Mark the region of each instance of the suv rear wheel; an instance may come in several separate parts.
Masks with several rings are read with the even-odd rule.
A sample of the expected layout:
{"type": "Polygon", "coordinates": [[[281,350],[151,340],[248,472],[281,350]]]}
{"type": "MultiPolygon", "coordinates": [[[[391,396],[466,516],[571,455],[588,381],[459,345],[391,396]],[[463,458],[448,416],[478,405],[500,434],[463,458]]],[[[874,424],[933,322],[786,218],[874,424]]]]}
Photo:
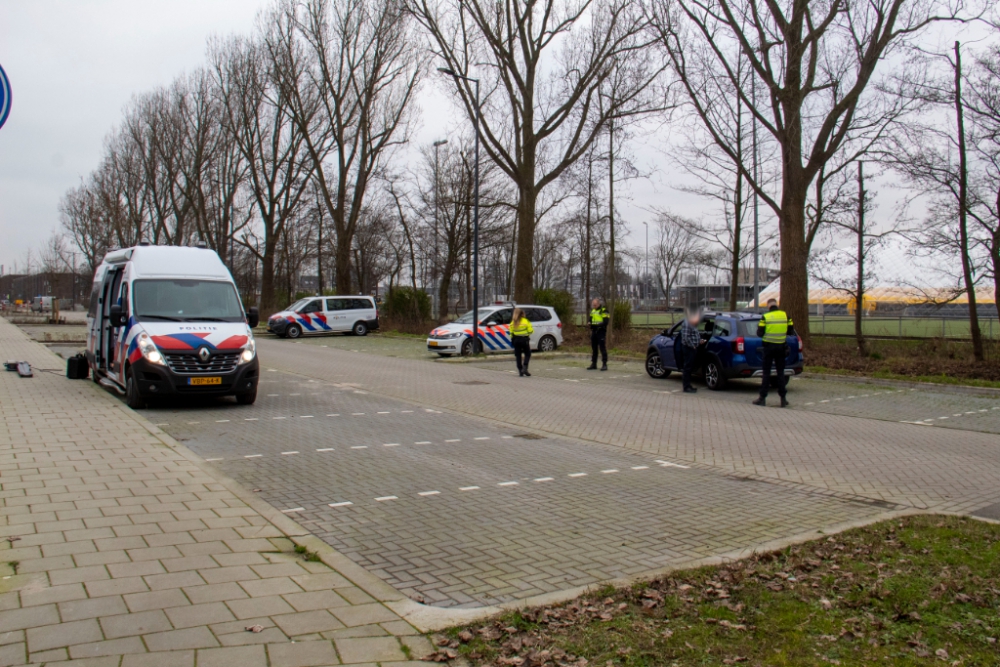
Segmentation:
{"type": "Polygon", "coordinates": [[[366,323],[359,321],[354,324],[352,331],[353,335],[358,336],[366,336],[368,332],[368,327],[366,323]]]}
{"type": "Polygon", "coordinates": [[[725,388],[727,381],[722,372],[721,364],[715,359],[710,359],[705,363],[704,370],[704,378],[706,385],[710,390],[717,391],[725,388]]]}
{"type": "Polygon", "coordinates": [[[671,371],[663,367],[659,352],[652,350],[647,353],[645,365],[646,372],[651,378],[658,379],[662,379],[666,378],[670,375],[671,371]]]}
{"type": "Polygon", "coordinates": [[[556,350],[557,346],[556,340],[553,336],[549,335],[544,335],[539,342],[538,349],[539,352],[551,352],[556,350]]]}

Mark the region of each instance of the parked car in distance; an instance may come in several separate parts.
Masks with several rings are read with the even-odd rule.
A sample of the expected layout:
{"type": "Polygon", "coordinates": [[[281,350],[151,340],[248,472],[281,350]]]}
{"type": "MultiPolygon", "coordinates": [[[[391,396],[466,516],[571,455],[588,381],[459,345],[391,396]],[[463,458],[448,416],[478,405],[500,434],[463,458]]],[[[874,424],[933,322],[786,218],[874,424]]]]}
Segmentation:
{"type": "MultiPolygon", "coordinates": [[[[712,390],[722,390],[730,379],[760,378],[763,373],[763,341],[756,334],[760,315],[754,313],[732,312],[711,312],[703,315],[699,328],[702,338],[707,341],[700,352],[695,372],[702,375],[707,387],[712,390]]],[[[679,371],[676,349],[680,344],[681,321],[652,338],[648,347],[645,366],[648,376],[657,379],[667,378],[673,371],[679,371]]],[[[791,335],[787,337],[787,354],[785,362],[785,376],[792,376],[802,373],[804,361],[801,337],[791,335]]]]}
{"type": "Polygon", "coordinates": [[[291,305],[288,309],[271,315],[268,321],[268,330],[282,338],[298,339],[303,335],[342,333],[364,336],[370,331],[379,329],[378,311],[374,300],[371,296],[320,296],[304,298],[291,305]]]}
{"type": "MultiPolygon", "coordinates": [[[[478,331],[480,351],[488,353],[513,352],[509,329],[513,313],[514,305],[493,305],[481,307],[479,311],[480,322],[478,331]]],[[[428,350],[444,357],[459,354],[467,356],[473,353],[473,312],[469,311],[454,321],[433,329],[427,340],[428,350]]],[[[547,306],[529,305],[518,305],[525,311],[525,315],[532,324],[534,331],[530,339],[531,349],[543,352],[555,351],[563,342],[561,321],[553,308],[547,306]]]]}

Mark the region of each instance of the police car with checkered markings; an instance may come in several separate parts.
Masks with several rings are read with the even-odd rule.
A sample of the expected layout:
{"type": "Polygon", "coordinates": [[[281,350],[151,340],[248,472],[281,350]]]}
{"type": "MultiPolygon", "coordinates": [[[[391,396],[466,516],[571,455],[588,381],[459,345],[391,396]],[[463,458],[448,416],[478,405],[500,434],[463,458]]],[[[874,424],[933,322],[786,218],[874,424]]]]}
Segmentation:
{"type": "Polygon", "coordinates": [[[376,304],[371,296],[344,296],[322,297],[305,297],[285,310],[274,314],[268,320],[268,331],[284,338],[296,339],[304,335],[342,333],[364,336],[370,331],[379,329],[379,322],[376,304]]]}
{"type": "MultiPolygon", "coordinates": [[[[510,333],[510,325],[515,305],[492,305],[479,308],[479,351],[487,353],[513,352],[513,348],[510,333]]],[[[444,357],[459,355],[467,356],[473,353],[473,312],[469,311],[454,321],[433,329],[427,340],[428,350],[444,357]]],[[[554,309],[548,306],[530,305],[519,305],[535,330],[530,339],[531,349],[542,352],[553,351],[563,344],[562,324],[554,309]]]]}

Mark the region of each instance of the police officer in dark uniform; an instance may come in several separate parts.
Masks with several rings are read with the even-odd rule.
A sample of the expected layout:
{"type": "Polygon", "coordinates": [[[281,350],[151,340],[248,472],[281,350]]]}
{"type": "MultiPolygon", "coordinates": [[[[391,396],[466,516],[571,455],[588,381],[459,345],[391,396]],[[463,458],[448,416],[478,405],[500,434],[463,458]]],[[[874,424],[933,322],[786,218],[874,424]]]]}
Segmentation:
{"type": "Polygon", "coordinates": [[[589,322],[591,334],[592,359],[592,363],[586,370],[593,370],[597,369],[598,350],[600,350],[603,364],[600,371],[608,371],[607,367],[608,355],[606,347],[606,341],[608,326],[610,319],[610,315],[605,307],[595,298],[592,302],[592,309],[589,315],[589,322]]]}
{"type": "Polygon", "coordinates": [[[759,398],[751,403],[760,406],[765,406],[771,379],[771,368],[775,370],[775,381],[780,399],[781,408],[787,407],[786,392],[785,359],[788,352],[787,343],[787,336],[795,334],[793,322],[784,311],[780,310],[775,299],[768,299],[768,311],[762,315],[758,325],[757,336],[762,338],[763,352],[763,370],[762,381],[759,398]]]}

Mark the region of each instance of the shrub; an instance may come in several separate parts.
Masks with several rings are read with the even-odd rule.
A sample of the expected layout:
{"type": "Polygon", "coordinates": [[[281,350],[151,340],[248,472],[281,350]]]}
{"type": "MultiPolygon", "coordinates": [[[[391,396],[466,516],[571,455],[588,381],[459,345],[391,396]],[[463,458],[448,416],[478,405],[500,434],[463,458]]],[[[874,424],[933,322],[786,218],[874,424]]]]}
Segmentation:
{"type": "Polygon", "coordinates": [[[397,322],[421,323],[431,318],[431,300],[428,294],[422,290],[415,290],[411,287],[393,287],[386,295],[381,310],[382,314],[397,322]]]}
{"type": "Polygon", "coordinates": [[[632,305],[630,301],[626,300],[614,302],[611,314],[612,316],[612,326],[615,331],[624,331],[632,329],[632,305]]]}
{"type": "Polygon", "coordinates": [[[536,289],[534,292],[534,304],[552,307],[556,312],[560,320],[565,324],[569,324],[573,322],[574,312],[574,297],[568,292],[564,290],[546,289],[536,289]]]}

